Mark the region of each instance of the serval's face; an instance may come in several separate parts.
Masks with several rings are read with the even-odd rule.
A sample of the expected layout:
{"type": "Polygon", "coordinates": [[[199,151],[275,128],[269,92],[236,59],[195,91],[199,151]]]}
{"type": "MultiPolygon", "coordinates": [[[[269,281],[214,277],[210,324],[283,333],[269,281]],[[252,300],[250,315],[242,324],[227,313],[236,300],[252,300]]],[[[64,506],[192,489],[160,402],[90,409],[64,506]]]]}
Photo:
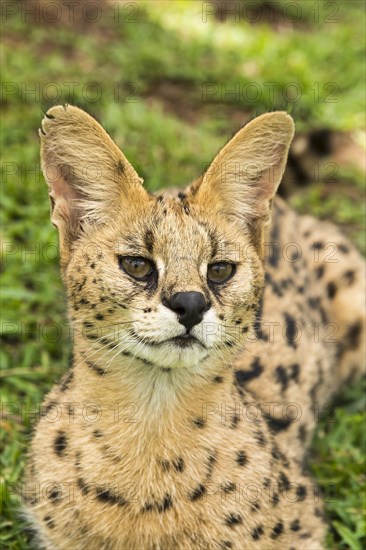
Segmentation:
{"type": "Polygon", "coordinates": [[[164,368],[195,365],[216,350],[231,347],[243,339],[252,321],[258,302],[262,285],[262,264],[257,250],[250,239],[250,235],[233,224],[204,212],[186,198],[160,196],[146,199],[146,203],[116,212],[105,227],[92,230],[78,241],[65,273],[72,316],[77,324],[82,326],[84,335],[94,341],[100,337],[102,346],[110,342],[117,353],[123,351],[164,368]]]}
{"type": "Polygon", "coordinates": [[[270,203],[282,174],[293,129],[291,119],[281,112],[266,115],[249,124],[219,153],[208,172],[182,194],[151,196],[146,192],[133,168],[96,122],[83,112],[73,107],[57,107],[50,110],[42,126],[42,157],[44,172],[50,186],[53,205],[53,221],[60,231],[61,258],[72,318],[76,327],[90,343],[108,351],[108,358],[122,354],[140,358],[157,368],[193,367],[212,354],[221,355],[242,340],[252,323],[260,298],[263,281],[261,254],[263,230],[268,221],[270,203]],[[91,148],[99,170],[87,178],[91,148]],[[251,170],[240,164],[241,156],[251,159],[251,170]],[[257,145],[258,136],[269,142],[257,145]]]}

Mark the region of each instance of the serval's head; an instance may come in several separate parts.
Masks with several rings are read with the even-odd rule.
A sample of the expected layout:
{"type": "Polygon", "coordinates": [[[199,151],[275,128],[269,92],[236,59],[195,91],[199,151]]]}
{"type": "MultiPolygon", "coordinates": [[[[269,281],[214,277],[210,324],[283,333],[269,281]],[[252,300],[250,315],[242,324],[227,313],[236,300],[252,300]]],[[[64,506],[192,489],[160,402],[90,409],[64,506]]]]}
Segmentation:
{"type": "Polygon", "coordinates": [[[214,351],[220,354],[240,341],[252,323],[261,295],[263,284],[262,248],[264,231],[270,220],[271,203],[283,173],[294,128],[292,118],[282,111],[261,115],[246,125],[221,149],[204,175],[182,192],[152,195],[147,192],[134,168],[104,130],[91,116],[73,106],[58,106],[50,109],[43,120],[40,132],[42,168],[49,187],[52,206],[52,221],[59,231],[61,263],[69,300],[71,319],[85,340],[116,355],[120,353],[137,357],[160,368],[194,367],[214,351]]]}

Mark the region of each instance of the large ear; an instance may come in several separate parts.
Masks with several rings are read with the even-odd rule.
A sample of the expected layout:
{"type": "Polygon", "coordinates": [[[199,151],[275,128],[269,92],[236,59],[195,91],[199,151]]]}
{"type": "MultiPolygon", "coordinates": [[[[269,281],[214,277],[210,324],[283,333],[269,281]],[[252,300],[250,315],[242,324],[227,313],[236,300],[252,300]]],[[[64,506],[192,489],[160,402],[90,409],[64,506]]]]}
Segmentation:
{"type": "Polygon", "coordinates": [[[211,210],[221,213],[225,216],[247,224],[257,231],[259,226],[263,234],[263,228],[270,222],[270,210],[272,201],[282,177],[285,168],[289,147],[294,134],[294,124],[292,119],[286,112],[274,112],[259,116],[250,122],[235,135],[219,152],[202,178],[191,186],[192,198],[211,210]]]}
{"type": "Polygon", "coordinates": [[[140,201],[148,196],[142,185],[142,181],[120,150],[100,125],[90,115],[76,107],[67,105],[51,107],[46,114],[39,132],[41,140],[41,167],[49,188],[51,203],[51,220],[59,231],[62,264],[67,264],[72,244],[79,234],[84,223],[102,224],[113,217],[120,204],[132,201],[140,201]]]}

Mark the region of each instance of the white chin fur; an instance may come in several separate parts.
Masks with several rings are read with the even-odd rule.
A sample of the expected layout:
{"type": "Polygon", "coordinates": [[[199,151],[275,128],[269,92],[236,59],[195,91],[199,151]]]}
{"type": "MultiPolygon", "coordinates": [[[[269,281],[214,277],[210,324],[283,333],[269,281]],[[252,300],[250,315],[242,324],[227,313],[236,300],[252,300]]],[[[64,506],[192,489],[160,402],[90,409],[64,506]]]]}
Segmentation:
{"type": "Polygon", "coordinates": [[[208,356],[208,350],[204,349],[200,344],[194,344],[186,348],[181,348],[174,344],[169,342],[156,348],[152,346],[144,345],[144,347],[139,349],[138,354],[141,358],[145,359],[162,368],[182,368],[193,367],[208,356]]]}
{"type": "Polygon", "coordinates": [[[136,318],[133,321],[137,338],[130,339],[128,347],[128,351],[137,358],[141,358],[163,368],[193,367],[207,357],[210,349],[220,341],[220,332],[221,326],[216,314],[212,308],[204,314],[203,321],[191,329],[191,333],[202,345],[195,343],[185,348],[182,348],[172,342],[166,342],[164,341],[183,334],[185,329],[178,321],[176,314],[162,305],[158,305],[155,314],[144,320],[136,318]],[[161,345],[155,346],[144,342],[151,340],[161,345]]]}

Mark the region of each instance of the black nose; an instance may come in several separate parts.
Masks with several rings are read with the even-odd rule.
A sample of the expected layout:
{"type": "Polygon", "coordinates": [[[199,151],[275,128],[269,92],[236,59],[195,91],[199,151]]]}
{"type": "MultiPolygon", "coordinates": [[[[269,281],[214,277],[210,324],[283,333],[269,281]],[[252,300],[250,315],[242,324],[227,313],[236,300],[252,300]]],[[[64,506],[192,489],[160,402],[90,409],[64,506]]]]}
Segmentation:
{"type": "Polygon", "coordinates": [[[210,304],[206,302],[204,295],[201,293],[192,291],[190,292],[179,292],[172,295],[170,299],[164,299],[163,304],[168,307],[176,313],[178,317],[178,321],[185,326],[188,331],[197,324],[202,321],[203,313],[210,308],[210,304]]]}

